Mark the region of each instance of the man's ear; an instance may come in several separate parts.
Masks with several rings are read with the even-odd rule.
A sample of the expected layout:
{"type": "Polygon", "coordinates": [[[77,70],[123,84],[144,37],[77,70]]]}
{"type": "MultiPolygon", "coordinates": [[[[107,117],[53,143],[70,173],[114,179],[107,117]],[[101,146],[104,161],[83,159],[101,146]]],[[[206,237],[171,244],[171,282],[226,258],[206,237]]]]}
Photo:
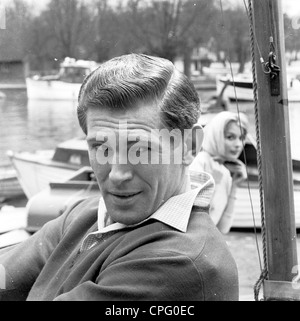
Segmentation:
{"type": "Polygon", "coordinates": [[[184,131],[184,144],[183,163],[184,165],[189,166],[200,151],[203,142],[204,134],[203,129],[200,124],[195,124],[192,128],[184,131]]]}

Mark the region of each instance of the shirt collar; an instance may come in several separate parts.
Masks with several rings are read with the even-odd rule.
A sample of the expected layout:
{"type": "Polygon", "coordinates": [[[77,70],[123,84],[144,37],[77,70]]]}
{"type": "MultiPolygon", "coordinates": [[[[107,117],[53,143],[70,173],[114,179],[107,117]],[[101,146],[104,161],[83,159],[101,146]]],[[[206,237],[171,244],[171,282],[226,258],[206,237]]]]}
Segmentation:
{"type": "Polygon", "coordinates": [[[106,233],[111,231],[123,229],[124,228],[137,226],[150,219],[154,219],[170,226],[182,232],[186,232],[191,211],[194,205],[208,210],[214,187],[214,182],[212,177],[210,174],[203,172],[190,172],[191,184],[192,189],[190,191],[174,196],[169,199],[155,212],[145,220],[137,224],[128,226],[121,223],[114,223],[107,225],[107,212],[103,197],[100,198],[98,210],[98,233],[106,233]]]}

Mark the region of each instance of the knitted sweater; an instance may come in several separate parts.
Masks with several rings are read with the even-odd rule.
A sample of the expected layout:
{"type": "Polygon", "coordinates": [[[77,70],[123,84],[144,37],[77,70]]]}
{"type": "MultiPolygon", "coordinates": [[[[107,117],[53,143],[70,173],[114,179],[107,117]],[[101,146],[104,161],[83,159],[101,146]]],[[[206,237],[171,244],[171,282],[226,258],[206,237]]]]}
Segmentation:
{"type": "Polygon", "coordinates": [[[97,218],[98,198],[91,198],[75,205],[59,217],[45,224],[40,230],[27,240],[11,248],[0,250],[0,263],[6,270],[6,289],[0,290],[0,300],[98,300],[102,301],[125,300],[173,300],[238,300],[238,277],[236,265],[222,236],[213,223],[207,213],[200,211],[198,207],[193,207],[186,234],[181,232],[161,222],[151,219],[138,226],[110,232],[102,236],[97,245],[86,251],[79,251],[83,238],[89,233],[97,230],[97,218]]]}

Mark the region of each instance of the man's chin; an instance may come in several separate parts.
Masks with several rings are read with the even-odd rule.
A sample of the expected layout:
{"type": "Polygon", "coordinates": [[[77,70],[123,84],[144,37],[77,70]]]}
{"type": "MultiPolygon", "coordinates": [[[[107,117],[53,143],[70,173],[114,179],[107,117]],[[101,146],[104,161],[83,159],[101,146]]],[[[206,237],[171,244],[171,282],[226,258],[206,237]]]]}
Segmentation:
{"type": "Polygon", "coordinates": [[[108,210],[109,215],[111,219],[113,222],[117,222],[126,225],[133,225],[141,223],[144,220],[149,216],[142,210],[132,209],[118,209],[115,208],[108,210]]]}

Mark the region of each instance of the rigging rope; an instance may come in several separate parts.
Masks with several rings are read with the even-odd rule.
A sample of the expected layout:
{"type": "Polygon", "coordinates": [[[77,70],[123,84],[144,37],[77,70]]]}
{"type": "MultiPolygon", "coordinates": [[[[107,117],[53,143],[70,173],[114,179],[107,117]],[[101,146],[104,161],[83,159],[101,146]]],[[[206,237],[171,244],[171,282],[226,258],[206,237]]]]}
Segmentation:
{"type": "MultiPolygon", "coordinates": [[[[250,26],[251,53],[252,64],[253,86],[254,103],[255,117],[256,130],[257,150],[258,175],[259,187],[260,200],[261,222],[261,228],[263,248],[263,257],[264,267],[259,278],[256,283],[254,287],[254,296],[256,301],[260,300],[259,299],[259,294],[261,286],[264,280],[268,278],[267,257],[266,229],[265,226],[265,217],[263,196],[262,171],[261,157],[260,138],[258,110],[257,82],[256,76],[255,63],[255,41],[256,39],[253,24],[252,0],[248,0],[248,5],[249,9],[247,11],[247,6],[245,0],[244,3],[248,17],[250,26]]],[[[261,52],[257,43],[256,42],[260,56],[260,61],[262,62],[261,52]]]]}
{"type": "MultiPolygon", "coordinates": [[[[260,49],[256,39],[255,34],[253,27],[253,20],[251,0],[248,0],[249,6],[249,13],[246,5],[245,0],[243,0],[248,18],[250,26],[251,50],[252,65],[253,83],[253,87],[255,118],[255,125],[257,145],[257,152],[258,174],[259,189],[260,201],[261,223],[262,238],[263,246],[263,253],[264,267],[262,267],[259,248],[258,243],[255,219],[254,215],[253,206],[250,189],[249,183],[249,179],[247,179],[248,185],[248,189],[252,211],[252,215],[254,226],[255,237],[258,256],[261,272],[261,274],[258,280],[254,286],[254,296],[256,301],[258,301],[260,289],[263,282],[268,277],[267,262],[266,230],[265,225],[264,205],[263,198],[262,175],[260,140],[259,126],[258,109],[257,84],[256,78],[255,67],[255,58],[254,54],[255,48],[255,42],[260,56],[260,62],[264,71],[265,71],[266,65],[263,58],[262,58],[260,49]]],[[[228,45],[227,48],[227,54],[229,62],[233,86],[234,90],[235,100],[237,108],[238,118],[239,116],[239,108],[233,72],[231,63],[230,58],[230,53],[228,45]]],[[[220,0],[220,6],[222,14],[223,23],[223,27],[225,26],[224,21],[224,15],[223,11],[222,0],[220,0]]],[[[248,173],[247,163],[245,155],[245,142],[243,141],[244,148],[243,149],[245,163],[247,170],[247,177],[248,173]]],[[[229,40],[225,43],[229,44],[229,40]]]]}

